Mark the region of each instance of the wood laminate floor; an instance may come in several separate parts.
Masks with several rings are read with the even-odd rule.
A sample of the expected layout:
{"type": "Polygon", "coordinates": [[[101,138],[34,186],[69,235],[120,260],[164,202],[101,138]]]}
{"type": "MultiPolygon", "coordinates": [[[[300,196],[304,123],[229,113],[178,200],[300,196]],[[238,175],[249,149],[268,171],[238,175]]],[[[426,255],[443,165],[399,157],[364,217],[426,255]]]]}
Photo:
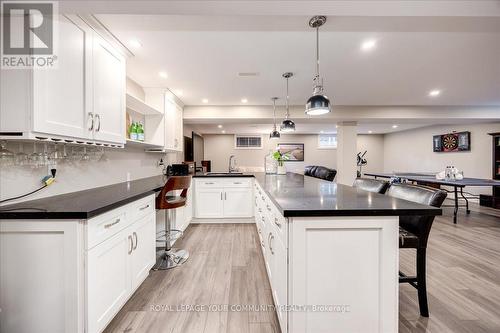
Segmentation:
{"type": "MultiPolygon", "coordinates": [[[[254,304],[265,305],[272,304],[272,298],[263,260],[259,247],[257,232],[253,224],[194,224],[189,227],[184,237],[177,245],[190,251],[192,256],[184,266],[168,271],[152,272],[142,285],[110,324],[105,332],[139,332],[144,333],[193,332],[200,333],[279,332],[277,318],[274,312],[224,311],[186,311],[177,305],[202,305],[215,304],[226,305],[254,304]]],[[[500,333],[500,216],[484,215],[497,212],[492,210],[473,208],[473,212],[468,217],[461,212],[458,225],[452,225],[451,210],[446,209],[444,216],[437,218],[432,229],[428,249],[428,290],[430,318],[419,317],[416,289],[406,284],[400,284],[400,301],[399,332],[404,333],[408,332],[457,333],[466,332],[475,333],[500,333]]],[[[400,258],[400,266],[403,271],[413,273],[415,262],[413,250],[402,250],[400,258]]]]}

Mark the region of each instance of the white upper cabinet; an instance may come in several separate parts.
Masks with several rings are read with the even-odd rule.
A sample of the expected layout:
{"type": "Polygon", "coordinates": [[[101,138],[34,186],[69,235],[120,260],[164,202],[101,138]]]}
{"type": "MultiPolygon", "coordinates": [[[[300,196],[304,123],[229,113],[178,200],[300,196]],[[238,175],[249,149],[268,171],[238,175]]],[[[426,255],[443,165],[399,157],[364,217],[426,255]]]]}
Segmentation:
{"type": "Polygon", "coordinates": [[[125,59],[108,43],[102,38],[95,35],[93,45],[93,68],[92,72],[93,92],[93,98],[94,136],[96,140],[125,143],[125,102],[126,88],[125,59]]]}
{"type": "Polygon", "coordinates": [[[33,139],[37,138],[91,143],[96,142],[116,146],[125,144],[125,80],[126,74],[125,59],[117,50],[98,35],[93,29],[77,16],[71,15],[60,15],[59,20],[59,42],[57,52],[57,63],[55,68],[23,70],[11,69],[2,71],[1,76],[0,105],[1,109],[0,122],[0,138],[19,138],[33,139]]]}
{"type": "Polygon", "coordinates": [[[172,151],[183,151],[183,110],[181,106],[176,103],[174,99],[168,96],[167,93],[165,104],[165,149],[172,151]]]}
{"type": "Polygon", "coordinates": [[[70,19],[61,15],[59,22],[59,31],[60,41],[58,51],[58,67],[54,69],[45,69],[33,70],[33,128],[36,132],[80,138],[91,139],[93,135],[90,120],[91,107],[85,97],[89,96],[88,85],[85,78],[90,74],[91,56],[92,30],[76,18],[70,19]]]}

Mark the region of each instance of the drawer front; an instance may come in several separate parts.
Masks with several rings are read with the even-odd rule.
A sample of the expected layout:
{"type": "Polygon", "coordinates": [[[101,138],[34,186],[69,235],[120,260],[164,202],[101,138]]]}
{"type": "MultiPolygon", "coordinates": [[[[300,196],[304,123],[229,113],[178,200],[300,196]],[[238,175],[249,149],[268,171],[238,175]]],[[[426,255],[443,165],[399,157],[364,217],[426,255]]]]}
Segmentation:
{"type": "Polygon", "coordinates": [[[226,179],[223,181],[224,185],[222,186],[227,187],[234,187],[247,188],[251,188],[252,186],[252,179],[250,178],[234,178],[229,179],[226,179]]]}
{"type": "Polygon", "coordinates": [[[88,220],[87,229],[87,249],[90,249],[99,244],[105,240],[113,236],[125,228],[132,222],[126,219],[126,211],[123,206],[119,208],[111,211],[98,216],[92,219],[88,220]]]}
{"type": "Polygon", "coordinates": [[[196,179],[195,182],[195,186],[198,188],[219,188],[224,186],[224,182],[220,179],[196,179]]]}
{"type": "Polygon", "coordinates": [[[127,214],[127,219],[130,219],[130,221],[134,222],[138,220],[155,212],[155,195],[153,194],[145,198],[144,198],[125,206],[127,214]]]}

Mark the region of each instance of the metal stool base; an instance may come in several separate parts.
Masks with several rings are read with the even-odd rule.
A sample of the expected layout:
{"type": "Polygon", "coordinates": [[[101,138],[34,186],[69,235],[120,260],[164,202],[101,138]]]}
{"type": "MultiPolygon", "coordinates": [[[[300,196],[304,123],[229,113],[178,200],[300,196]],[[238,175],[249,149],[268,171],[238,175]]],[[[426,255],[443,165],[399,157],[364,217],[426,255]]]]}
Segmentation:
{"type": "Polygon", "coordinates": [[[180,249],[171,249],[168,251],[162,250],[157,252],[157,260],[153,270],[157,271],[158,270],[167,270],[179,266],[183,264],[187,261],[189,257],[189,252],[186,250],[180,249]]]}

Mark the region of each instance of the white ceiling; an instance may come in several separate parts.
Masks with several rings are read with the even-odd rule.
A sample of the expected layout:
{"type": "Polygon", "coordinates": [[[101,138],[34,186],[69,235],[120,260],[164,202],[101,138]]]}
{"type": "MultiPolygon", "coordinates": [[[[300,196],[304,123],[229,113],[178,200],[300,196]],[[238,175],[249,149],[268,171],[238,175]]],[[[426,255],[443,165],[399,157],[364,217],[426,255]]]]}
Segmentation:
{"type": "MultiPolygon", "coordinates": [[[[330,16],[321,31],[321,68],[325,83],[325,91],[335,105],[500,105],[500,17],[412,17],[404,16],[382,17],[330,16]],[[377,39],[377,46],[372,52],[362,52],[359,44],[368,39],[377,39]],[[439,89],[443,92],[436,98],[431,98],[426,94],[433,89],[439,89]]],[[[290,81],[291,104],[303,105],[310,94],[314,69],[315,33],[307,26],[309,16],[279,16],[251,15],[242,16],[196,15],[131,15],[103,14],[96,17],[136,55],[128,60],[127,70],[130,77],[145,87],[167,87],[176,92],[182,90],[181,99],[188,105],[201,105],[203,97],[209,100],[208,105],[239,105],[243,97],[252,105],[267,105],[271,96],[285,96],[285,83],[281,76],[286,70],[296,74],[290,81]],[[256,77],[238,77],[237,72],[258,72],[256,77]],[[128,43],[134,39],[139,40],[143,47],[135,49],[128,43]],[[159,78],[158,71],[168,72],[168,79],[159,78]]]]}
{"type": "MultiPolygon", "coordinates": [[[[208,124],[192,123],[188,125],[191,130],[201,134],[260,134],[267,135],[271,132],[273,125],[268,123],[264,124],[227,123],[220,122],[221,124],[208,124]]],[[[410,123],[398,124],[396,128],[391,127],[395,124],[389,123],[358,123],[357,129],[359,134],[384,134],[393,132],[402,131],[427,126],[429,124],[417,123],[410,123]]],[[[333,134],[338,132],[335,124],[331,123],[319,124],[321,123],[303,123],[297,122],[296,131],[292,134],[319,134],[323,133],[328,134],[332,133],[333,134]]]]}

